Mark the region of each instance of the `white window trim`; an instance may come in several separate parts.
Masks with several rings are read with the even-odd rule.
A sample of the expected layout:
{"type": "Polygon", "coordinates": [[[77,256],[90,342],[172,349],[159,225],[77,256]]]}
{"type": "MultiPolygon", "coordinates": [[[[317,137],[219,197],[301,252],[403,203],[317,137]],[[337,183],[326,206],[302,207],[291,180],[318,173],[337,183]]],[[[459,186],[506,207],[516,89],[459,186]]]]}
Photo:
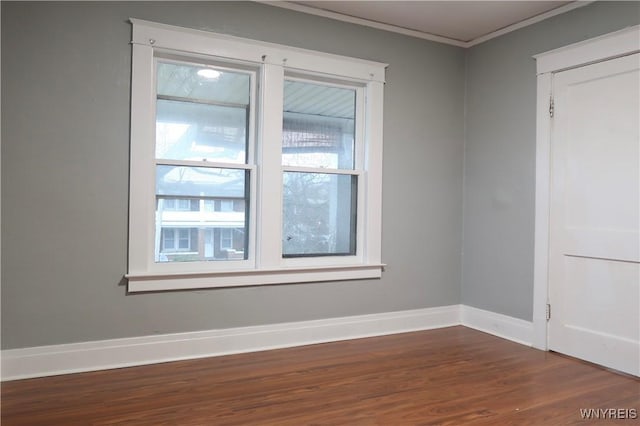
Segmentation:
{"type": "Polygon", "coordinates": [[[128,288],[129,292],[199,288],[379,278],[382,272],[381,254],[382,120],[384,79],[386,64],[317,52],[140,20],[132,18],[133,30],[130,202],[128,288]],[[154,162],[155,88],[149,76],[154,75],[154,61],[158,53],[175,54],[190,57],[207,57],[212,59],[253,65],[259,71],[261,94],[259,102],[269,99],[269,109],[251,102],[258,110],[258,147],[254,159],[238,167],[250,170],[252,198],[250,214],[252,218],[280,217],[282,206],[282,171],[280,150],[260,149],[261,141],[282,140],[282,95],[285,75],[292,74],[334,80],[361,86],[367,100],[362,107],[365,118],[362,131],[364,140],[357,161],[361,163],[352,174],[358,175],[358,245],[356,255],[284,259],[281,254],[281,224],[252,222],[254,237],[249,239],[250,259],[241,261],[172,263],[156,263],[153,257],[155,184],[154,162]]]}

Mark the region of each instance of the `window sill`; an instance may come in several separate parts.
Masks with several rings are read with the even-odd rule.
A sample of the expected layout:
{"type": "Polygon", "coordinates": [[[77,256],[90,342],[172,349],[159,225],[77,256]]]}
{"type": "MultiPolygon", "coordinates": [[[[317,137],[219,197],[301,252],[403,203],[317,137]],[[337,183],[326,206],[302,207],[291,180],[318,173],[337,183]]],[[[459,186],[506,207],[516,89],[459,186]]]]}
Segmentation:
{"type": "Polygon", "coordinates": [[[128,289],[129,293],[175,290],[248,286],[333,281],[380,278],[385,264],[368,264],[366,265],[353,265],[305,268],[292,268],[269,270],[250,270],[204,273],[147,274],[128,274],[124,276],[128,281],[128,289]]]}

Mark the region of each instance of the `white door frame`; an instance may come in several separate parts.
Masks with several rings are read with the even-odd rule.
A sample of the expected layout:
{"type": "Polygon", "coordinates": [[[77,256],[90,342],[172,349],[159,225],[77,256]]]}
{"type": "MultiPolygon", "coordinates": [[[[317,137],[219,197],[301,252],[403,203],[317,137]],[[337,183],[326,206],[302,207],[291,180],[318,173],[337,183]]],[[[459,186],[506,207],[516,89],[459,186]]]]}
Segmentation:
{"type": "Polygon", "coordinates": [[[550,114],[550,104],[553,74],[564,70],[640,52],[640,25],[639,25],[533,56],[537,62],[537,112],[536,135],[536,175],[535,208],[534,262],[533,325],[533,347],[547,351],[547,325],[546,312],[548,300],[549,227],[550,217],[550,183],[551,161],[550,156],[552,121],[550,114]]]}

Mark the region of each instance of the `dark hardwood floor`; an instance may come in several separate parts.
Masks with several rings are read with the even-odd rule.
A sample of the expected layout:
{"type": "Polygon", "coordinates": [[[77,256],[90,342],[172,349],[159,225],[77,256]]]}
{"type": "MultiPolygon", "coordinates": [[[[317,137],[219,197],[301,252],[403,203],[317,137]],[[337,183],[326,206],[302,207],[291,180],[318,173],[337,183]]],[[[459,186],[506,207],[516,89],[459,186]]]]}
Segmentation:
{"type": "Polygon", "coordinates": [[[640,415],[640,380],[556,354],[539,351],[467,328],[457,327],[262,352],[2,383],[1,391],[2,425],[265,425],[489,425],[640,424],[639,419],[605,420],[582,420],[580,409],[617,409],[617,417],[640,415]]]}

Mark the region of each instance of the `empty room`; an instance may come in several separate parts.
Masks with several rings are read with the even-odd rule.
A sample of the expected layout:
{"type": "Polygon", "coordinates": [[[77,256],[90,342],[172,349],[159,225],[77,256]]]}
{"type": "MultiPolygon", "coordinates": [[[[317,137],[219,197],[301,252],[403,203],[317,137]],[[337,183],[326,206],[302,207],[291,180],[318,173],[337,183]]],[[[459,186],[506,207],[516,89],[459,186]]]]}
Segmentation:
{"type": "Polygon", "coordinates": [[[3,425],[492,425],[637,424],[640,408],[640,1],[79,1],[59,2],[1,1],[1,103],[0,176],[1,420],[3,425]]]}

